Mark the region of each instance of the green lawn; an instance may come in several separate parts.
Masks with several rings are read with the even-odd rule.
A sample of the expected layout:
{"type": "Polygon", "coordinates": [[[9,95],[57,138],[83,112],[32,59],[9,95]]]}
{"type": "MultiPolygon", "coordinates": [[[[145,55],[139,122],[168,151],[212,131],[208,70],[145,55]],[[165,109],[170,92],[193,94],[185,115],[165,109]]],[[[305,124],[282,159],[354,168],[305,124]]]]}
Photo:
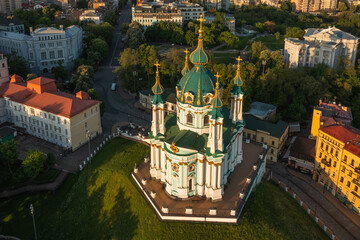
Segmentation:
{"type": "Polygon", "coordinates": [[[274,51],[277,50],[284,49],[284,38],[282,37],[278,40],[274,37],[276,36],[270,35],[272,36],[259,37],[253,40],[256,41],[260,41],[264,43],[269,49],[274,51]]]}
{"type": "Polygon", "coordinates": [[[238,52],[234,53],[214,53],[214,55],[216,63],[220,64],[221,63],[227,64],[232,63],[234,63],[236,58],[237,58],[238,54],[238,52]]]}
{"type": "Polygon", "coordinates": [[[149,148],[144,145],[120,139],[115,139],[108,143],[85,169],[78,175],[71,175],[59,191],[52,193],[45,193],[28,196],[23,195],[16,198],[0,201],[0,233],[19,237],[23,239],[34,239],[31,215],[29,211],[29,204],[33,202],[35,209],[35,215],[39,239],[181,239],[302,239],[329,239],[323,232],[298,204],[275,184],[267,182],[261,184],[250,198],[239,221],[239,225],[219,224],[160,222],[129,176],[135,163],[140,163],[149,152],[149,148]]]}

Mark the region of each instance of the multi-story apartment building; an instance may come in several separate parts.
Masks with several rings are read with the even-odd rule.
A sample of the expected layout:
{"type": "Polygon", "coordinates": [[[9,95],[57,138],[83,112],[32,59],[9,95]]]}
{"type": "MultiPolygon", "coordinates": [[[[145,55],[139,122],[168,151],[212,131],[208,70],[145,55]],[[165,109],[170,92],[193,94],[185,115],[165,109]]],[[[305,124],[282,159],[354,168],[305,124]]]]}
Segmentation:
{"type": "Polygon", "coordinates": [[[63,10],[68,9],[75,8],[76,6],[76,4],[77,0],[58,0],[58,4],[63,10]]]}
{"type": "Polygon", "coordinates": [[[98,25],[101,23],[101,15],[98,13],[93,9],[88,9],[90,10],[85,10],[79,17],[79,21],[91,21],[98,25]]]}
{"type": "Polygon", "coordinates": [[[336,104],[336,102],[331,102],[327,103],[320,100],[318,106],[315,106],[313,110],[313,114],[311,128],[311,138],[315,138],[318,136],[318,132],[320,128],[336,124],[341,125],[345,125],[350,126],[353,119],[352,115],[351,108],[346,106],[342,106],[341,104],[336,104]]]}
{"type": "Polygon", "coordinates": [[[25,33],[25,31],[24,24],[17,18],[11,16],[8,17],[0,18],[0,31],[5,31],[19,33],[25,33]]]}
{"type": "Polygon", "coordinates": [[[7,122],[12,122],[15,126],[24,128],[27,133],[64,147],[74,150],[89,141],[89,137],[93,137],[102,133],[100,113],[100,101],[92,100],[86,92],[80,91],[74,95],[59,91],[56,87],[55,80],[41,77],[28,81],[25,83],[20,76],[15,75],[11,77],[11,81],[0,86],[0,123],[7,122]]]}
{"type": "Polygon", "coordinates": [[[10,14],[11,13],[17,9],[21,8],[22,6],[22,0],[1,0],[0,3],[0,13],[6,14],[10,14]]]}
{"type": "Polygon", "coordinates": [[[156,3],[151,4],[149,3],[142,3],[132,8],[132,21],[135,21],[146,28],[147,27],[153,25],[154,23],[162,21],[167,22],[174,22],[182,26],[183,20],[181,12],[179,8],[168,5],[163,5],[156,3]]]}
{"type": "Polygon", "coordinates": [[[326,11],[331,11],[336,10],[338,3],[338,1],[336,0],[291,0],[296,10],[296,11],[303,12],[307,12],[326,11]]]}
{"type": "Polygon", "coordinates": [[[9,80],[9,76],[8,65],[6,55],[5,57],[3,53],[0,53],[0,87],[3,84],[8,82],[9,80]]]}
{"type": "Polygon", "coordinates": [[[353,128],[349,126],[337,125],[332,125],[319,129],[316,145],[316,149],[315,168],[313,178],[321,184],[330,192],[343,202],[352,207],[354,211],[359,212],[360,208],[360,139],[359,130],[353,128]]]}
{"type": "Polygon", "coordinates": [[[332,68],[338,67],[338,64],[348,62],[353,66],[355,66],[359,38],[356,37],[348,33],[342,31],[334,27],[330,27],[326,29],[319,29],[311,28],[307,29],[303,40],[292,38],[286,38],[285,41],[284,57],[285,63],[291,67],[314,66],[320,63],[324,63],[328,65],[332,68]]]}
{"type": "Polygon", "coordinates": [[[178,4],[172,3],[168,5],[175,7],[176,7],[179,9],[180,9],[183,21],[196,20],[201,17],[200,16],[200,15],[204,15],[204,10],[202,6],[198,4],[195,4],[187,2],[182,2],[178,4]]]}
{"type": "Polygon", "coordinates": [[[58,63],[59,59],[67,69],[71,69],[74,60],[80,56],[82,52],[82,45],[83,33],[81,28],[73,25],[63,30],[61,25],[59,29],[51,27],[38,28],[34,31],[30,27],[30,35],[16,33],[12,32],[0,31],[0,51],[6,54],[16,53],[15,54],[23,57],[28,63],[30,72],[41,74],[42,73],[50,73],[58,63]]]}

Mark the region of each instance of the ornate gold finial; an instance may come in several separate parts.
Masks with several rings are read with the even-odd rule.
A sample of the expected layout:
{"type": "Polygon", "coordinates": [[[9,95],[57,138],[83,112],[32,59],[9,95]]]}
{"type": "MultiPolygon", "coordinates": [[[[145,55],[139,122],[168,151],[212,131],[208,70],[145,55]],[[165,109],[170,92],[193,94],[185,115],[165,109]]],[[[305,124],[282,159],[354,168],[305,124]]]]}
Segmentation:
{"type": "Polygon", "coordinates": [[[202,30],[202,23],[206,21],[203,17],[203,15],[201,14],[199,19],[198,20],[200,23],[200,30],[202,30]]]}
{"type": "Polygon", "coordinates": [[[188,57],[188,53],[191,51],[188,51],[187,47],[185,51],[184,51],[186,54],[186,59],[188,57]]]}
{"type": "Polygon", "coordinates": [[[171,146],[170,147],[171,150],[175,153],[176,153],[180,150],[175,146],[175,142],[172,142],[171,146]]]}
{"type": "Polygon", "coordinates": [[[219,78],[222,76],[218,74],[220,73],[216,72],[218,73],[214,76],[217,78],[216,87],[218,90],[219,86],[219,78]]]}
{"type": "Polygon", "coordinates": [[[159,72],[159,68],[160,64],[158,62],[157,60],[156,63],[153,65],[156,66],[156,72],[159,72]]]}
{"type": "Polygon", "coordinates": [[[237,69],[240,70],[240,61],[244,59],[240,59],[242,58],[239,56],[235,59],[238,61],[237,65],[237,69]]]}

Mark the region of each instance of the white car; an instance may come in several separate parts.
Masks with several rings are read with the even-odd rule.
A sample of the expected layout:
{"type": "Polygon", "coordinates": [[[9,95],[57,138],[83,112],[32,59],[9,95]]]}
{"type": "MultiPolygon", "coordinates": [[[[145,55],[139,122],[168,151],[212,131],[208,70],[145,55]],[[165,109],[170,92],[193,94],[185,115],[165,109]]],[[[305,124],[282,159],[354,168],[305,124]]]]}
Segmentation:
{"type": "Polygon", "coordinates": [[[111,88],[112,91],[115,91],[116,89],[116,85],[117,87],[116,83],[112,83],[111,88]]]}

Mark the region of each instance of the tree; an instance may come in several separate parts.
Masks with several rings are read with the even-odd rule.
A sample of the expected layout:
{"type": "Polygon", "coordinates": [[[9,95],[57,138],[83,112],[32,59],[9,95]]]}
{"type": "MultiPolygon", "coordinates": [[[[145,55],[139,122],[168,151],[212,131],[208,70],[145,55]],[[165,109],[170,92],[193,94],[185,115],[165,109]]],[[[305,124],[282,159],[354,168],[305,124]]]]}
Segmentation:
{"type": "Polygon", "coordinates": [[[105,21],[109,23],[114,26],[117,24],[117,15],[115,10],[108,10],[106,13],[105,17],[105,21]]]}
{"type": "Polygon", "coordinates": [[[58,80],[60,79],[65,80],[68,76],[68,74],[65,69],[63,65],[62,64],[62,60],[61,62],[59,59],[58,64],[55,68],[54,66],[54,70],[53,72],[55,76],[55,79],[58,80]]]}
{"type": "Polygon", "coordinates": [[[88,89],[93,88],[93,80],[94,70],[92,66],[88,65],[82,65],[77,68],[76,74],[73,74],[70,83],[71,85],[74,89],[73,93],[80,91],[80,90],[84,91],[88,91],[88,89]]]}
{"type": "Polygon", "coordinates": [[[120,28],[120,30],[122,34],[126,34],[126,33],[129,28],[129,23],[123,23],[120,28]]]}
{"type": "Polygon", "coordinates": [[[187,44],[191,46],[195,46],[197,42],[197,38],[195,33],[193,31],[189,30],[186,33],[185,37],[186,43],[187,44]]]}
{"type": "Polygon", "coordinates": [[[25,59],[23,57],[19,56],[18,57],[15,53],[11,53],[13,54],[7,55],[9,70],[9,74],[12,75],[16,74],[21,76],[24,78],[27,76],[28,72],[27,67],[27,63],[25,59]]]}
{"type": "Polygon", "coordinates": [[[286,29],[286,33],[284,37],[287,38],[296,38],[303,39],[304,33],[305,35],[305,31],[298,27],[289,27],[287,28],[286,29]]]}
{"type": "Polygon", "coordinates": [[[27,156],[23,162],[22,163],[23,168],[25,175],[31,178],[35,178],[43,169],[45,165],[46,161],[46,155],[43,153],[37,150],[31,150],[27,152],[27,156]]]}
{"type": "Polygon", "coordinates": [[[257,22],[255,25],[256,30],[260,32],[264,32],[265,28],[265,24],[260,22],[257,22]]]}
{"type": "Polygon", "coordinates": [[[289,1],[285,1],[281,2],[281,8],[280,6],[281,10],[282,10],[289,13],[292,11],[292,3],[289,1]]]}
{"type": "Polygon", "coordinates": [[[266,31],[270,33],[274,33],[275,29],[275,23],[271,21],[266,21],[265,23],[264,21],[266,31]]]}
{"type": "Polygon", "coordinates": [[[344,1],[340,1],[338,5],[338,9],[342,12],[344,12],[348,10],[348,6],[347,5],[344,1]]]}
{"type": "Polygon", "coordinates": [[[219,39],[218,37],[219,42],[223,42],[227,44],[229,47],[234,48],[238,48],[240,43],[240,41],[238,37],[231,33],[227,31],[220,33],[219,39]]]}
{"type": "Polygon", "coordinates": [[[251,53],[252,59],[253,61],[257,61],[258,57],[259,59],[260,54],[262,51],[267,49],[265,45],[261,42],[253,42],[251,46],[251,53]]]}
{"type": "Polygon", "coordinates": [[[6,164],[8,168],[10,173],[12,174],[12,167],[18,160],[18,145],[17,141],[13,140],[10,140],[10,141],[3,142],[5,143],[0,142],[0,164],[6,164]]]}
{"type": "Polygon", "coordinates": [[[109,50],[109,47],[106,41],[105,41],[101,38],[95,38],[90,41],[90,42],[88,50],[94,52],[98,52],[100,53],[102,58],[106,57],[107,54],[109,50]]]}
{"type": "Polygon", "coordinates": [[[277,41],[278,40],[280,39],[280,33],[278,32],[277,31],[274,35],[277,41]]]}
{"type": "Polygon", "coordinates": [[[37,75],[33,73],[29,73],[28,75],[27,73],[26,80],[28,81],[34,79],[38,77],[37,75]]]}
{"type": "Polygon", "coordinates": [[[138,48],[141,44],[145,42],[145,38],[141,28],[139,24],[136,22],[132,22],[129,26],[129,28],[127,32],[126,31],[125,42],[130,48],[134,49],[138,48]]]}
{"type": "Polygon", "coordinates": [[[214,22],[219,24],[223,24],[225,22],[225,18],[226,14],[223,12],[215,12],[214,18],[214,22]]]}

